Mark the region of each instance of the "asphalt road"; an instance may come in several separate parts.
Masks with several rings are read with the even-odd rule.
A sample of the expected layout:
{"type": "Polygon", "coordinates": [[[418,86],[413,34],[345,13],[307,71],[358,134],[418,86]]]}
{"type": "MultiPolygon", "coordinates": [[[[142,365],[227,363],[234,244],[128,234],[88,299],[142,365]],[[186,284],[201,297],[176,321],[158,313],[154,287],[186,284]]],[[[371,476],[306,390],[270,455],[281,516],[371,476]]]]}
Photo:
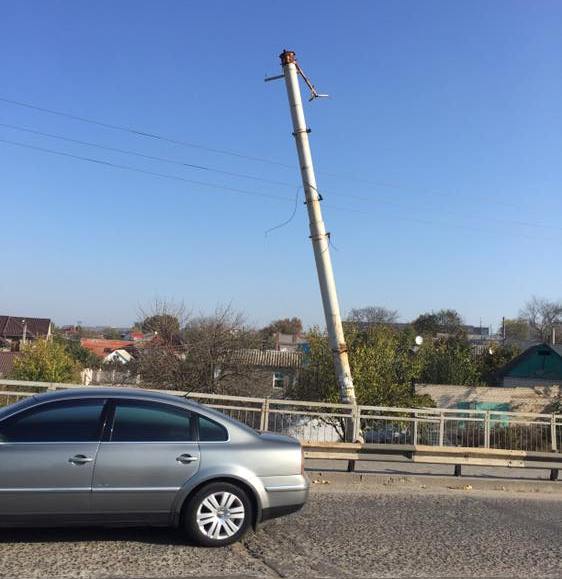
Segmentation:
{"type": "Polygon", "coordinates": [[[187,576],[334,577],[456,576],[479,577],[560,577],[562,573],[562,493],[550,485],[548,494],[530,488],[521,493],[510,490],[479,490],[463,480],[450,485],[418,479],[370,479],[369,483],[348,484],[345,475],[323,474],[314,485],[309,503],[301,513],[270,522],[242,543],[221,549],[203,549],[187,545],[176,531],[157,529],[0,530],[0,577],[183,577],[187,576]]]}

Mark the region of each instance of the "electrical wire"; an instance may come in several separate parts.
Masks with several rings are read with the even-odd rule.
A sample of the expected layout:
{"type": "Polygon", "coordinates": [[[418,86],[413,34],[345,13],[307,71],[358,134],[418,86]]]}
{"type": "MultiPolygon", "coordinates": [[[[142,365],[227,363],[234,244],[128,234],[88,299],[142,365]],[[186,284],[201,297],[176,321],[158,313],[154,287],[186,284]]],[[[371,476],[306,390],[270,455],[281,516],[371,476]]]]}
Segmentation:
{"type": "Polygon", "coordinates": [[[97,164],[114,168],[179,181],[206,187],[216,188],[222,191],[226,191],[248,195],[286,201],[292,201],[292,198],[278,195],[241,189],[223,185],[184,178],[180,176],[141,169],[127,165],[117,164],[109,161],[77,155],[65,152],[5,139],[0,138],[0,142],[3,143],[33,150],[97,164]]]}
{"type": "MultiPolygon", "coordinates": [[[[251,155],[235,151],[210,147],[165,136],[160,134],[122,125],[114,124],[54,109],[0,96],[0,101],[8,104],[55,115],[90,124],[135,135],[158,140],[182,146],[204,150],[212,153],[230,156],[251,161],[256,161],[289,169],[293,169],[293,165],[275,160],[251,155]]],[[[334,178],[338,178],[361,183],[404,191],[411,191],[412,188],[404,185],[385,181],[368,180],[360,177],[321,170],[317,170],[317,174],[322,174],[334,178]]],[[[488,196],[475,195],[471,198],[478,198],[493,204],[508,207],[517,207],[513,204],[499,201],[488,196]]],[[[450,197],[451,193],[432,190],[426,192],[433,195],[450,197]]]]}
{"type": "Polygon", "coordinates": [[[290,223],[294,218],[296,214],[298,206],[298,202],[299,192],[301,187],[298,187],[296,192],[293,210],[289,218],[281,223],[270,228],[265,231],[265,237],[268,237],[269,233],[275,230],[282,228],[290,223]]]}
{"type": "MultiPolygon", "coordinates": [[[[230,176],[238,177],[288,187],[294,187],[294,185],[287,182],[283,182],[236,172],[226,171],[203,165],[194,164],[158,156],[150,155],[135,151],[72,138],[57,134],[37,130],[12,124],[0,122],[0,126],[18,131],[91,147],[150,160],[167,163],[189,168],[230,176]]],[[[332,195],[346,197],[370,203],[383,203],[401,208],[405,204],[379,197],[375,198],[350,193],[328,192],[332,195]]],[[[542,229],[545,228],[562,230],[560,227],[517,220],[505,220],[487,217],[487,220],[506,225],[517,225],[542,229]]],[[[266,232],[266,236],[271,231],[277,229],[277,226],[266,232]]],[[[294,216],[295,210],[288,224],[294,216]]],[[[283,222],[280,227],[287,224],[283,222]]],[[[409,203],[410,208],[414,207],[409,203]]]]}
{"type": "Polygon", "coordinates": [[[14,130],[27,133],[60,140],[81,145],[93,147],[100,149],[138,157],[150,160],[157,161],[220,174],[224,175],[237,177],[293,188],[295,185],[291,183],[268,179],[242,173],[227,171],[204,165],[190,163],[159,156],[151,155],[128,149],[118,148],[89,141],[85,141],[57,134],[45,132],[17,125],[0,122],[0,126],[14,130]]]}
{"type": "MultiPolygon", "coordinates": [[[[394,220],[411,222],[425,225],[456,229],[466,230],[492,234],[503,237],[513,237],[536,241],[555,243],[560,243],[560,239],[552,237],[538,236],[534,236],[523,233],[519,233],[512,230],[500,231],[458,222],[452,222],[393,214],[394,215],[385,215],[385,218],[389,218],[394,220]]],[[[328,203],[324,203],[324,206],[339,212],[348,212],[371,217],[372,213],[360,209],[335,205],[328,203]]]]}
{"type": "Polygon", "coordinates": [[[163,135],[130,127],[100,121],[90,118],[27,103],[22,101],[0,97],[0,102],[2,102],[29,109],[47,113],[99,126],[110,129],[128,133],[135,135],[158,140],[182,146],[199,149],[218,154],[226,155],[238,158],[280,166],[287,168],[293,168],[293,166],[288,164],[273,160],[241,153],[234,151],[223,149],[219,149],[168,137],[163,135]]]}
{"type": "MultiPolygon", "coordinates": [[[[92,163],[100,165],[172,180],[178,181],[240,194],[286,201],[294,201],[289,197],[268,193],[247,190],[219,184],[206,182],[190,179],[176,175],[153,171],[93,158],[29,144],[0,138],[0,142],[10,145],[92,163]]],[[[400,216],[394,217],[398,219],[434,225],[441,225],[450,226],[451,224],[433,220],[400,216]]],[[[497,222],[510,225],[522,225],[543,228],[547,226],[532,223],[503,220],[494,220],[497,222]]],[[[326,206],[342,211],[366,214],[366,212],[354,208],[344,207],[329,204],[326,206]]],[[[453,226],[480,231],[487,231],[486,229],[457,223],[453,226]]],[[[518,235],[527,239],[551,241],[557,241],[551,238],[537,237],[525,235],[518,235]]],[[[348,195],[366,201],[374,202],[375,200],[360,196],[348,195]]],[[[503,233],[510,236],[516,232],[508,231],[503,233]]],[[[295,209],[289,221],[294,217],[295,209]]],[[[562,228],[548,226],[558,230],[562,228]]],[[[322,198],[317,188],[318,195],[322,198]]]]}

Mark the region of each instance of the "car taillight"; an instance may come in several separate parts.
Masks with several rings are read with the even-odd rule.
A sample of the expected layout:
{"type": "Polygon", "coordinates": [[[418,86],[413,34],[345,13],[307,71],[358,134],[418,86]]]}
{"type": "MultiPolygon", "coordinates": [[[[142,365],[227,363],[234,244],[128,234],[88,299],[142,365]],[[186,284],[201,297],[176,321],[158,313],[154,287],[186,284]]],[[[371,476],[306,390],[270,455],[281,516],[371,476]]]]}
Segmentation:
{"type": "Polygon", "coordinates": [[[304,475],[305,471],[305,462],[304,449],[301,444],[301,475],[304,475]]]}

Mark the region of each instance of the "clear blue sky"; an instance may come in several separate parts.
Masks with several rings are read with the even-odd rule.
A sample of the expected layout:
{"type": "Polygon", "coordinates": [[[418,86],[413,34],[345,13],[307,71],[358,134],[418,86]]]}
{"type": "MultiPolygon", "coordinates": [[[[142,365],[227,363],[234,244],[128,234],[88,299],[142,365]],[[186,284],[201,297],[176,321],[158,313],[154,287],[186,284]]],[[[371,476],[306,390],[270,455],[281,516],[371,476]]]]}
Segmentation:
{"type": "Polygon", "coordinates": [[[299,177],[283,83],[263,83],[264,75],[280,73],[278,55],[283,48],[293,49],[317,88],[332,97],[306,106],[327,225],[336,248],[333,257],[342,311],[372,303],[398,309],[404,321],[430,309],[456,307],[469,323],[497,324],[502,315],[513,316],[531,295],[562,298],[560,258],[562,235],[562,3],[556,0],[299,2],[231,1],[21,1],[3,2],[0,24],[0,96],[103,121],[138,128],[194,143],[287,163],[289,168],[156,141],[0,102],[0,122],[286,183],[277,185],[162,163],[0,127],[0,138],[215,184],[208,187],[131,172],[0,143],[0,176],[2,249],[0,312],[51,317],[58,323],[127,324],[157,296],[182,301],[197,314],[229,301],[255,324],[297,314],[309,325],[323,320],[304,206],[299,202],[297,214],[288,225],[265,236],[265,231],[290,217],[299,177]],[[225,192],[222,185],[282,197],[278,199],[225,192]]]}

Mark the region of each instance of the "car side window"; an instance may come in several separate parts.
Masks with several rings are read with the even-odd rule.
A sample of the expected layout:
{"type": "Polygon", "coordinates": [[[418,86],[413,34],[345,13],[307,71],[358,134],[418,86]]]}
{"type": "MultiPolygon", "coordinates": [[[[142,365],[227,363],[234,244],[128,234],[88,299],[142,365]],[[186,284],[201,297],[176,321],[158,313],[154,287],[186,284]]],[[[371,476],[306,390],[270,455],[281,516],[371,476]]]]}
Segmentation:
{"type": "Polygon", "coordinates": [[[203,442],[219,442],[228,440],[228,433],[225,427],[218,423],[204,416],[198,415],[199,431],[199,440],[203,442]]]}
{"type": "Polygon", "coordinates": [[[191,416],[190,412],[171,405],[138,401],[119,401],[116,403],[111,438],[111,442],[182,442],[194,440],[191,416]]]}
{"type": "Polygon", "coordinates": [[[5,420],[0,425],[0,442],[95,442],[99,440],[101,425],[101,418],[105,400],[101,399],[84,399],[48,403],[22,412],[5,420]]]}

